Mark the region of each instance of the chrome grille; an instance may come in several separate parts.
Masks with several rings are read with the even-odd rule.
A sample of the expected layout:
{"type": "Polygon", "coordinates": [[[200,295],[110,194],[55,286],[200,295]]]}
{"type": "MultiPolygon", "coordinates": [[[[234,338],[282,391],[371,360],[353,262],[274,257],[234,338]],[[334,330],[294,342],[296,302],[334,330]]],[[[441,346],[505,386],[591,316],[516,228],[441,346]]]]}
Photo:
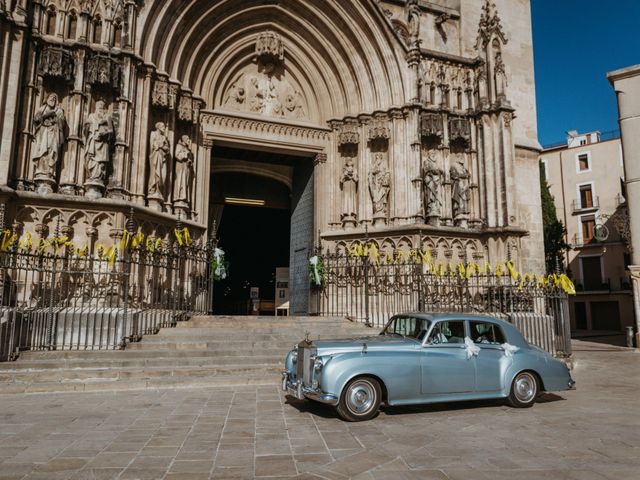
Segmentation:
{"type": "Polygon", "coordinates": [[[313,344],[309,344],[305,342],[301,342],[298,346],[297,369],[297,379],[302,380],[305,385],[309,386],[312,384],[313,366],[314,358],[316,354],[317,350],[313,344]]]}

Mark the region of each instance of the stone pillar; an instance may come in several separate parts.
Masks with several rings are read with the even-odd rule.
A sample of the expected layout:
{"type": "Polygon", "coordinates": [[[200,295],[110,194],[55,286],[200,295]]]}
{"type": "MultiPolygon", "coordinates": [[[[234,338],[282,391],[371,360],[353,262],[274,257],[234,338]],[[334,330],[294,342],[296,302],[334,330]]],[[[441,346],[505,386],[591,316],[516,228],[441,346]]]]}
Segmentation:
{"type": "Polygon", "coordinates": [[[19,94],[22,81],[21,74],[21,65],[23,56],[24,40],[24,31],[8,27],[0,32],[3,37],[0,45],[3,50],[0,54],[2,58],[2,70],[0,74],[0,94],[3,100],[0,100],[0,105],[4,104],[4,108],[0,108],[0,143],[2,147],[0,151],[0,184],[7,185],[12,158],[16,148],[15,142],[19,119],[15,113],[19,111],[18,106],[21,98],[19,94]]]}
{"type": "Polygon", "coordinates": [[[137,78],[136,101],[135,107],[137,115],[137,119],[134,125],[133,143],[134,147],[131,157],[133,161],[129,186],[129,190],[132,200],[139,204],[144,204],[146,188],[146,176],[148,157],[148,140],[150,132],[149,112],[152,83],[152,75],[153,69],[151,65],[146,65],[140,68],[140,73],[137,78]]]}
{"type": "MultiPolygon", "coordinates": [[[[617,94],[624,163],[626,192],[626,199],[629,211],[632,255],[632,264],[630,268],[634,290],[635,315],[637,324],[637,331],[640,331],[640,64],[609,73],[608,78],[617,94]]],[[[639,332],[636,340],[640,340],[639,332]]]]}

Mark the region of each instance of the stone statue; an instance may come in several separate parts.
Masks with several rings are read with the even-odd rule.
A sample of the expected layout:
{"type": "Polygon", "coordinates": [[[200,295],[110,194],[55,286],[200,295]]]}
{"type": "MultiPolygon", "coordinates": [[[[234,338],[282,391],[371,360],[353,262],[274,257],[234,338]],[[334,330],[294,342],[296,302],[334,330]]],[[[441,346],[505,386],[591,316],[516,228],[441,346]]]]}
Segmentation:
{"type": "Polygon", "coordinates": [[[412,46],[416,46],[419,44],[420,28],[420,23],[421,11],[418,0],[407,0],[406,7],[408,18],[408,28],[412,46]]]}
{"type": "Polygon", "coordinates": [[[340,185],[343,192],[342,201],[342,213],[343,225],[351,224],[354,227],[357,220],[357,192],[359,179],[357,170],[355,167],[353,158],[348,158],[344,167],[340,181],[340,185]]]}
{"type": "Polygon", "coordinates": [[[465,161],[463,155],[458,155],[455,163],[451,166],[450,173],[452,184],[452,204],[453,216],[455,220],[465,220],[470,212],[469,208],[470,198],[470,174],[465,165],[465,161]]]}
{"type": "Polygon", "coordinates": [[[437,223],[442,213],[442,204],[440,194],[440,186],[441,188],[444,172],[439,167],[433,150],[429,150],[425,161],[423,165],[424,204],[425,210],[425,216],[429,223],[437,223]]]}
{"type": "Polygon", "coordinates": [[[114,127],[112,118],[109,114],[105,107],[105,102],[101,101],[97,101],[95,107],[95,112],[89,115],[84,126],[85,152],[85,182],[87,196],[95,196],[100,197],[106,184],[107,167],[111,160],[111,146],[114,133],[114,127]]]}
{"type": "Polygon", "coordinates": [[[188,135],[184,135],[177,144],[175,154],[174,199],[176,206],[182,208],[188,208],[190,204],[192,182],[193,178],[192,174],[194,161],[194,155],[192,149],[192,141],[188,135]]]}
{"type": "Polygon", "coordinates": [[[504,62],[503,61],[501,52],[497,52],[495,58],[494,73],[495,71],[496,98],[500,99],[504,99],[506,96],[507,80],[504,62]]]}
{"type": "Polygon", "coordinates": [[[65,133],[66,121],[64,112],[59,103],[57,94],[51,93],[44,104],[36,111],[33,122],[34,128],[34,136],[31,157],[34,164],[34,180],[38,183],[39,191],[46,193],[52,191],[52,186],[55,182],[56,168],[65,139],[65,133]]]}
{"type": "Polygon", "coordinates": [[[377,219],[386,219],[387,216],[389,195],[391,187],[391,176],[384,161],[384,154],[380,153],[376,153],[374,159],[374,165],[368,177],[370,194],[372,199],[373,209],[374,225],[377,219]]]}
{"type": "Polygon", "coordinates": [[[275,69],[275,65],[269,62],[264,65],[262,75],[251,78],[252,94],[250,97],[250,109],[254,112],[269,116],[280,116],[284,115],[282,102],[280,101],[277,82],[274,77],[275,69]]]}
{"type": "Polygon", "coordinates": [[[149,158],[150,168],[150,172],[148,194],[150,198],[161,200],[165,200],[165,186],[167,174],[167,162],[170,151],[170,146],[166,131],[166,127],[163,122],[159,122],[155,125],[156,129],[151,133],[150,140],[150,154],[149,158]]]}

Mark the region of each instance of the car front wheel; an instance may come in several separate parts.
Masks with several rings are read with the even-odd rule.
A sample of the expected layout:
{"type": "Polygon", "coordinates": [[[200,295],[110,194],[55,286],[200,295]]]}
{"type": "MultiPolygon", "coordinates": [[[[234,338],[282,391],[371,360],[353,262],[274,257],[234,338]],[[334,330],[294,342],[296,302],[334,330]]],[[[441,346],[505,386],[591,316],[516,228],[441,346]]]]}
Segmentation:
{"type": "Polygon", "coordinates": [[[381,401],[381,388],[379,382],[373,378],[369,377],[361,377],[352,380],[348,383],[343,392],[339,403],[337,407],[337,411],[340,417],[344,420],[353,422],[369,420],[377,414],[381,401]]]}
{"type": "Polygon", "coordinates": [[[536,375],[530,372],[521,372],[514,378],[509,397],[509,402],[513,407],[522,408],[532,407],[538,395],[539,385],[536,375]]]}

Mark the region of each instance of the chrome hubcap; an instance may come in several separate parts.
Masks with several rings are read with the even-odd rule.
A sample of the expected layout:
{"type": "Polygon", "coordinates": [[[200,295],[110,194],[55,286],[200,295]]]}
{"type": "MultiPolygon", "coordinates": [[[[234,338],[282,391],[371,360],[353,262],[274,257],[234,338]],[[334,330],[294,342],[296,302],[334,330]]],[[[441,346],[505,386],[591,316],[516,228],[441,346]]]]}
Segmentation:
{"type": "Polygon", "coordinates": [[[346,399],[346,403],[350,411],[356,414],[363,414],[369,411],[375,403],[376,392],[372,385],[366,381],[357,381],[348,388],[346,399]]]}
{"type": "Polygon", "coordinates": [[[536,382],[532,375],[528,373],[523,373],[516,378],[514,392],[516,397],[519,401],[524,403],[528,403],[534,399],[536,394],[536,382]]]}

